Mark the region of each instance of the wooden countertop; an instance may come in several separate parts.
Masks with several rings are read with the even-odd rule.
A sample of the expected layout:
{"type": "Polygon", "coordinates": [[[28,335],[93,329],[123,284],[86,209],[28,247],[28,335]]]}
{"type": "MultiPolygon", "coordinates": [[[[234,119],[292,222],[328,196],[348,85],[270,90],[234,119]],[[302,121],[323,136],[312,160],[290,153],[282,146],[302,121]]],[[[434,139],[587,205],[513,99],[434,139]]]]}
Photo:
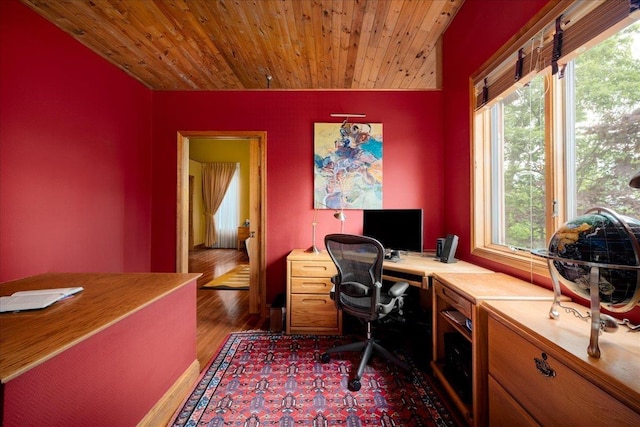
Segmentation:
{"type": "Polygon", "coordinates": [[[383,269],[390,271],[395,271],[413,274],[421,274],[425,276],[430,276],[445,272],[460,273],[489,273],[492,271],[471,263],[459,260],[453,263],[444,263],[435,258],[434,253],[409,253],[405,255],[402,255],[398,261],[385,260],[383,264],[383,269]]]}
{"type": "Polygon", "coordinates": [[[304,249],[294,249],[288,254],[287,259],[288,260],[302,261],[311,260],[328,261],[332,261],[327,251],[322,249],[319,253],[308,252],[304,249]]]}
{"type": "MultiPolygon", "coordinates": [[[[532,301],[519,301],[515,303],[507,301],[487,301],[482,305],[494,317],[503,322],[510,323],[529,333],[538,340],[545,351],[552,349],[559,349],[567,356],[564,362],[587,378],[596,377],[605,389],[638,411],[640,411],[640,332],[632,332],[623,325],[615,333],[600,333],[599,338],[600,358],[589,357],[587,351],[590,333],[590,321],[585,321],[559,308],[560,317],[556,320],[551,319],[548,314],[551,307],[550,302],[532,301]]],[[[591,309],[571,302],[563,302],[562,305],[574,308],[584,315],[591,309]]]]}
{"type": "MultiPolygon", "coordinates": [[[[475,304],[488,300],[537,300],[552,301],[554,295],[552,291],[539,286],[502,273],[452,273],[438,272],[434,274],[434,278],[448,284],[467,299],[475,304]]],[[[562,296],[561,300],[569,300],[569,298],[562,296]]]]}
{"type": "MultiPolygon", "coordinates": [[[[433,253],[426,253],[422,254],[416,253],[410,253],[402,255],[399,261],[385,260],[383,264],[383,270],[401,272],[419,275],[427,277],[439,273],[449,272],[462,273],[489,273],[492,271],[482,267],[460,260],[454,263],[443,263],[435,259],[433,253]]],[[[303,249],[293,249],[286,259],[292,261],[306,261],[311,260],[332,261],[326,250],[316,254],[307,252],[303,249]]]]}
{"type": "Polygon", "coordinates": [[[0,284],[0,296],[7,296],[18,291],[81,286],[85,290],[69,298],[59,301],[47,308],[40,310],[0,314],[0,379],[3,384],[84,340],[179,288],[198,278],[201,274],[156,273],[49,273],[0,284]]]}

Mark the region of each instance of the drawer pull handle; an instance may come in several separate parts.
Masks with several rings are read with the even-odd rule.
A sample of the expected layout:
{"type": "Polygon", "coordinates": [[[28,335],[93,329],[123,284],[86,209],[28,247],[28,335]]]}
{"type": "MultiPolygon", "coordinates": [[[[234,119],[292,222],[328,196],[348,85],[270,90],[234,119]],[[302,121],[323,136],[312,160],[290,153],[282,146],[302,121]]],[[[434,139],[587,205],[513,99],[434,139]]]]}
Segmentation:
{"type": "Polygon", "coordinates": [[[534,358],[537,370],[543,375],[547,377],[555,377],[556,373],[554,369],[551,368],[547,362],[547,353],[541,353],[541,358],[534,358]]]}
{"type": "Polygon", "coordinates": [[[323,282],[303,282],[302,281],[301,286],[318,287],[327,287],[327,284],[323,282]]]}
{"type": "Polygon", "coordinates": [[[327,301],[323,299],[318,299],[307,298],[303,299],[303,302],[309,304],[319,304],[324,305],[328,302],[327,301]]]}
{"type": "Polygon", "coordinates": [[[321,271],[323,272],[327,270],[327,267],[325,266],[307,265],[301,267],[303,269],[306,271],[321,271]]]}

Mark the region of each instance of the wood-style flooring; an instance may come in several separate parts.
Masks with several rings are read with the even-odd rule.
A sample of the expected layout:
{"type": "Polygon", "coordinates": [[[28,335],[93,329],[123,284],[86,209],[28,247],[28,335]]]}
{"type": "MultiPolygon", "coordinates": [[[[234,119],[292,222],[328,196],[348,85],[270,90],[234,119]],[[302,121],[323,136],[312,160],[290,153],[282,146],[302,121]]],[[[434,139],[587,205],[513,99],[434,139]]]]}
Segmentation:
{"type": "Polygon", "coordinates": [[[216,353],[218,349],[230,332],[259,329],[268,330],[269,324],[267,319],[263,319],[258,315],[249,315],[249,292],[245,290],[226,290],[200,289],[200,287],[215,278],[229,271],[239,264],[249,262],[246,252],[233,249],[210,249],[198,247],[189,252],[189,272],[202,273],[197,283],[197,355],[201,371],[216,353]]]}

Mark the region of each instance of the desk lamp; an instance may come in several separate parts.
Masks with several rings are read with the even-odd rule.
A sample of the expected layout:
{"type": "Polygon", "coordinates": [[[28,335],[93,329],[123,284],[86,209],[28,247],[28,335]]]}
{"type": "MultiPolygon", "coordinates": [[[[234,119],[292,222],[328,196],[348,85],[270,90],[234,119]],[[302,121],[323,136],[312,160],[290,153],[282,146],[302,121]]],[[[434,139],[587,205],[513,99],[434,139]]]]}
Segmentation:
{"type": "Polygon", "coordinates": [[[341,221],[341,234],[344,234],[344,224],[346,220],[346,217],[343,210],[341,209],[340,211],[336,211],[334,214],[334,218],[339,219],[337,220],[341,221]]]}
{"type": "Polygon", "coordinates": [[[314,216],[312,224],[312,246],[305,251],[306,252],[310,253],[319,254],[320,252],[316,245],[316,229],[317,223],[318,209],[319,208],[315,207],[314,212],[314,216]]]}
{"type": "MultiPolygon", "coordinates": [[[[305,252],[310,253],[318,254],[321,252],[316,245],[316,229],[318,222],[317,220],[318,216],[318,209],[317,205],[314,209],[314,216],[312,224],[312,246],[308,248],[305,252]]],[[[346,216],[342,208],[334,213],[333,217],[341,222],[341,233],[344,234],[344,223],[346,220],[346,216]]],[[[319,203],[320,204],[326,207],[326,205],[319,203]]]]}

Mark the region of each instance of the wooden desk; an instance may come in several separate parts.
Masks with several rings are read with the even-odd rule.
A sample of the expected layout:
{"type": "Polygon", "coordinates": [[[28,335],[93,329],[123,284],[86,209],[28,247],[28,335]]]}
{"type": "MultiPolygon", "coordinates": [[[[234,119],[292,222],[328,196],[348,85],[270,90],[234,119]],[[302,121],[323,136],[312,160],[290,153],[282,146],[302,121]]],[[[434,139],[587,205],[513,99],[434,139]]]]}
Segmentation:
{"type": "MultiPolygon", "coordinates": [[[[432,321],[433,335],[432,368],[434,374],[463,416],[466,422],[475,427],[487,425],[487,315],[481,308],[485,302],[498,300],[519,301],[544,301],[550,308],[553,297],[552,291],[502,273],[436,273],[434,277],[432,321]],[[470,319],[472,328],[467,328],[464,319],[470,319]]],[[[511,351],[511,345],[505,345],[505,351],[511,351]]],[[[516,423],[507,425],[525,425],[516,423]]]]}
{"type": "Polygon", "coordinates": [[[301,249],[295,249],[288,255],[287,260],[286,329],[286,334],[305,333],[337,335],[342,334],[342,312],[338,310],[334,302],[330,297],[332,286],[331,278],[337,273],[337,269],[327,252],[317,253],[309,253],[301,249]]]}
{"type": "Polygon", "coordinates": [[[196,355],[196,280],[199,274],[146,273],[132,274],[79,274],[46,274],[0,284],[0,295],[6,296],[16,291],[81,286],[84,291],[42,310],[0,314],[0,370],[2,405],[1,424],[6,426],[21,425],[137,425],[143,418],[151,420],[154,405],[181,381],[187,383],[198,376],[199,368],[196,355]]]}
{"type": "MultiPolygon", "coordinates": [[[[329,294],[332,287],[331,278],[337,271],[328,253],[324,250],[316,254],[306,252],[302,249],[294,249],[287,258],[286,329],[286,333],[342,334],[342,314],[336,307],[329,294]]],[[[445,272],[457,272],[490,273],[490,270],[462,261],[448,264],[440,262],[429,254],[405,254],[397,261],[386,260],[383,264],[383,279],[394,281],[407,281],[411,285],[425,291],[431,290],[431,277],[434,273],[445,272]]],[[[420,292],[420,305],[430,306],[430,292],[420,292]]]]}
{"type": "Polygon", "coordinates": [[[432,285],[431,281],[433,274],[444,273],[491,273],[491,270],[460,260],[453,263],[444,263],[435,258],[433,253],[410,253],[402,256],[398,261],[385,260],[383,264],[383,279],[390,280],[403,280],[407,281],[413,286],[419,287],[423,289],[431,289],[432,285]]]}

